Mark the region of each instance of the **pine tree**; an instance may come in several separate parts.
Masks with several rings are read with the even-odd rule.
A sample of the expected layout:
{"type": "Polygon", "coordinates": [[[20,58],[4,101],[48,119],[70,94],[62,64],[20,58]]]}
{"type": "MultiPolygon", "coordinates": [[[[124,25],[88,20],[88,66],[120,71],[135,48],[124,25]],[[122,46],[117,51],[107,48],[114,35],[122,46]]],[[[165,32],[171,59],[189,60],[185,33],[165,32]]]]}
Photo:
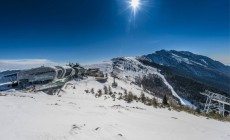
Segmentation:
{"type": "Polygon", "coordinates": [[[140,97],[141,102],[144,103],[146,102],[146,98],[144,93],[142,93],[140,97]]]}
{"type": "Polygon", "coordinates": [[[101,97],[102,95],[102,90],[100,88],[98,91],[98,97],[101,97]]]}
{"type": "Polygon", "coordinates": [[[112,90],[110,86],[109,85],[108,92],[109,90],[109,95],[112,95],[112,90]]]}
{"type": "Polygon", "coordinates": [[[107,86],[104,86],[103,90],[104,88],[104,94],[108,94],[108,90],[107,86]]]}
{"type": "Polygon", "coordinates": [[[166,95],[164,95],[162,103],[164,104],[162,105],[168,105],[167,99],[166,95]]]}
{"type": "Polygon", "coordinates": [[[128,95],[127,94],[127,99],[126,99],[128,103],[132,102],[134,97],[131,91],[130,91],[128,95]]]}
{"type": "Polygon", "coordinates": [[[94,88],[92,88],[91,91],[92,94],[94,94],[94,88]]]}
{"type": "Polygon", "coordinates": [[[200,109],[198,108],[197,107],[195,111],[199,114],[201,113],[200,109]]]}
{"type": "Polygon", "coordinates": [[[158,105],[158,101],[154,98],[152,98],[152,105],[156,108],[158,105]]]}
{"type": "Polygon", "coordinates": [[[124,94],[127,95],[127,91],[128,90],[124,89],[124,94]]]}

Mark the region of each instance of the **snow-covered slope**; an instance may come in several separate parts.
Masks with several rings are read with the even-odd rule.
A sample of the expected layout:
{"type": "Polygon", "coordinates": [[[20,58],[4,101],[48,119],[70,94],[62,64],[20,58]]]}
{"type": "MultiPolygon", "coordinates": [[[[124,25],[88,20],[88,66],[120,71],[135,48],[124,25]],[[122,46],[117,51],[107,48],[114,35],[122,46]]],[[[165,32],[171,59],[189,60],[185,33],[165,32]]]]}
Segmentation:
{"type": "MultiPolygon", "coordinates": [[[[142,139],[149,140],[157,139],[162,140],[192,140],[196,139],[199,140],[203,139],[214,140],[228,140],[230,137],[230,128],[228,123],[191,115],[184,112],[170,111],[166,109],[157,109],[150,106],[147,106],[139,102],[133,102],[129,104],[122,100],[114,100],[106,94],[99,98],[95,98],[94,94],[89,93],[85,93],[84,89],[101,88],[101,83],[96,82],[92,77],[78,82],[72,81],[66,84],[59,96],[51,96],[41,93],[37,93],[37,94],[14,91],[3,92],[0,94],[8,96],[0,96],[0,139],[7,140],[138,140],[142,139]]],[[[119,90],[119,89],[111,89],[114,91],[119,90]]]]}
{"type": "MultiPolygon", "coordinates": [[[[135,57],[123,57],[121,58],[115,58],[109,61],[106,61],[100,64],[88,65],[84,67],[87,68],[98,68],[108,75],[110,80],[111,78],[112,79],[110,74],[112,73],[110,72],[116,73],[117,80],[118,84],[119,87],[123,89],[127,89],[128,93],[130,91],[134,94],[139,94],[143,93],[147,94],[147,96],[152,96],[143,91],[142,87],[138,87],[138,86],[134,84],[137,77],[139,77],[143,78],[143,76],[147,76],[148,74],[152,74],[157,75],[161,78],[163,82],[170,91],[172,95],[178,99],[179,99],[180,103],[184,105],[188,105],[191,106],[191,104],[185,100],[180,97],[174,90],[170,84],[169,84],[165,78],[159,71],[159,70],[153,67],[148,66],[144,65],[138,61],[135,57]]],[[[2,81],[4,81],[4,79],[0,79],[0,83],[2,81]]],[[[110,85],[112,85],[112,80],[111,80],[110,85]]],[[[103,86],[105,85],[100,85],[103,86]]]]}
{"type": "Polygon", "coordinates": [[[162,74],[160,74],[159,70],[156,69],[156,68],[144,65],[138,61],[135,57],[124,57],[120,58],[115,58],[111,60],[113,61],[107,61],[101,64],[97,64],[88,66],[85,67],[90,68],[99,68],[105,73],[109,73],[113,71],[115,71],[117,75],[117,77],[121,80],[129,83],[133,83],[134,82],[136,77],[143,77],[144,75],[153,74],[157,75],[162,79],[164,83],[170,90],[173,96],[179,99],[181,103],[182,104],[191,106],[191,104],[187,102],[189,104],[186,104],[185,100],[181,98],[178,95],[174,90],[171,85],[170,85],[162,74]]]}
{"type": "MultiPolygon", "coordinates": [[[[138,140],[143,139],[150,140],[154,139],[167,140],[191,140],[195,139],[222,140],[228,140],[230,137],[230,128],[228,122],[222,122],[177,111],[165,109],[158,109],[151,106],[147,106],[140,102],[134,101],[130,103],[119,99],[121,93],[130,92],[139,97],[141,94],[145,94],[146,97],[153,98],[153,96],[134,83],[136,76],[141,77],[150,74],[154,74],[159,76],[175,97],[176,97],[182,102],[180,103],[189,105],[190,103],[179,97],[172,87],[158,69],[144,65],[135,58],[131,57],[126,57],[122,58],[118,58],[99,64],[84,66],[87,68],[98,68],[109,75],[107,81],[103,83],[96,81],[94,77],[89,77],[79,81],[72,80],[66,84],[58,95],[50,96],[41,92],[39,93],[34,93],[23,91],[5,91],[0,93],[0,139],[9,140],[76,140],[138,140]],[[103,94],[100,98],[95,94],[106,87],[111,87],[114,96],[103,94]],[[116,88],[112,88],[113,78],[109,73],[113,72],[117,74],[116,82],[118,85],[116,88]],[[94,94],[91,92],[93,88],[94,94]]],[[[157,98],[160,103],[161,99],[157,98]]]]}

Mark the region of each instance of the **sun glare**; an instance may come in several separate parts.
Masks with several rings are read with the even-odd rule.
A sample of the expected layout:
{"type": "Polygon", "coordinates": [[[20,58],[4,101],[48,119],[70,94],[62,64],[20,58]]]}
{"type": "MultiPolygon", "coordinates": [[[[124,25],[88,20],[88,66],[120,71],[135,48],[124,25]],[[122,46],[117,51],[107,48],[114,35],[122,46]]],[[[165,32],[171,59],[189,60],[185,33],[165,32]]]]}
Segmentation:
{"type": "Polygon", "coordinates": [[[138,8],[138,7],[140,3],[140,1],[138,0],[131,0],[131,5],[134,9],[138,8]]]}
{"type": "Polygon", "coordinates": [[[136,12],[140,5],[140,0],[131,0],[130,2],[130,6],[133,10],[135,16],[136,12]]]}

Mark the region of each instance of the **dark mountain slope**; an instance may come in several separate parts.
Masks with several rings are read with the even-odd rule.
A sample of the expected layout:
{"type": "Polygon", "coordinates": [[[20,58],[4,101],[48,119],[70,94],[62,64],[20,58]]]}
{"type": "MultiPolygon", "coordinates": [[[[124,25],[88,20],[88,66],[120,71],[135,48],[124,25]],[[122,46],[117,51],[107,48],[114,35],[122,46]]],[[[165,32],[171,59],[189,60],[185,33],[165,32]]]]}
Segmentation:
{"type": "Polygon", "coordinates": [[[138,59],[143,61],[143,60],[147,61],[151,63],[157,64],[162,66],[162,68],[167,68],[167,70],[174,74],[194,80],[206,85],[228,93],[230,96],[230,67],[223,64],[217,61],[215,61],[205,56],[197,55],[190,52],[180,51],[176,51],[172,50],[170,51],[162,50],[154,53],[153,54],[145,55],[138,59]]]}
{"type": "Polygon", "coordinates": [[[203,106],[203,103],[205,103],[206,98],[200,94],[200,92],[204,92],[206,90],[212,91],[224,95],[228,96],[228,93],[224,92],[217,88],[215,88],[206,84],[201,82],[202,81],[197,81],[188,77],[180,75],[175,72],[169,67],[168,67],[151,62],[148,61],[143,59],[139,59],[139,61],[148,66],[154,67],[160,70],[162,75],[164,75],[166,79],[174,89],[180,97],[181,97],[188,100],[189,101],[193,104],[195,104],[197,107],[202,106],[203,106]]]}

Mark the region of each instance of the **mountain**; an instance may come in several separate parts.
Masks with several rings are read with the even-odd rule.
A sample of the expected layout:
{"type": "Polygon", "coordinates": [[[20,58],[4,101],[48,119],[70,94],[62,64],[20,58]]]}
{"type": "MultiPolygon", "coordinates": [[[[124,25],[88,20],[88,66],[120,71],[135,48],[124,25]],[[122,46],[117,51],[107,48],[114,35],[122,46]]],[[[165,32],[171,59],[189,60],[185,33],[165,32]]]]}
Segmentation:
{"type": "MultiPolygon", "coordinates": [[[[223,64],[217,61],[211,59],[205,56],[194,54],[190,52],[180,51],[170,50],[172,51],[161,50],[151,54],[140,56],[142,57],[118,57],[100,64],[98,64],[83,66],[87,69],[90,68],[98,68],[110,77],[115,76],[116,80],[127,83],[120,88],[122,88],[139,94],[144,93],[149,94],[162,99],[164,95],[166,95],[171,98],[173,102],[194,107],[193,105],[198,107],[202,107],[207,99],[199,93],[207,90],[218,93],[228,96],[230,95],[230,89],[229,85],[230,81],[230,67],[223,64]],[[129,84],[135,87],[129,88],[129,84]]],[[[6,79],[0,78],[0,82],[7,82],[6,79]]],[[[2,73],[8,73],[12,71],[10,71],[2,73]]]]}
{"type": "Polygon", "coordinates": [[[169,70],[173,73],[199,82],[211,87],[213,87],[220,90],[225,92],[230,93],[230,66],[227,66],[217,61],[211,59],[205,56],[194,54],[190,52],[183,51],[179,51],[171,50],[172,51],[160,50],[162,51],[157,51],[154,53],[146,55],[140,57],[139,60],[146,61],[160,65],[161,65],[169,70]]]}
{"type": "MultiPolygon", "coordinates": [[[[39,92],[35,92],[29,89],[5,90],[0,92],[0,120],[5,120],[0,122],[0,134],[3,139],[33,140],[48,139],[59,140],[64,139],[68,140],[75,139],[90,139],[99,140],[103,139],[116,140],[138,140],[144,138],[148,140],[157,139],[166,140],[170,138],[175,139],[201,139],[205,137],[210,140],[214,140],[218,139],[225,140],[229,139],[229,122],[222,122],[202,116],[196,116],[182,111],[174,110],[174,108],[158,108],[153,107],[152,101],[156,100],[161,103],[163,96],[167,95],[168,103],[172,105],[175,103],[186,105],[194,108],[202,106],[207,99],[199,93],[208,90],[225,95],[230,93],[222,90],[223,87],[219,87],[209,83],[209,81],[215,81],[215,78],[219,78],[218,83],[229,76],[229,67],[204,56],[195,55],[189,52],[166,51],[162,50],[155,53],[138,57],[119,57],[99,64],[87,65],[83,66],[85,69],[98,68],[106,75],[106,81],[97,80],[98,77],[86,76],[68,81],[61,90],[52,96],[39,92]],[[115,77],[116,86],[112,86],[114,82],[115,77]],[[191,133],[193,137],[188,137],[191,133]],[[132,97],[131,101],[127,100],[132,97]]],[[[6,71],[0,73],[0,76],[12,74],[17,71],[6,71]]],[[[0,86],[9,80],[12,81],[11,77],[7,79],[0,78],[0,86]]]]}
{"type": "Polygon", "coordinates": [[[190,106],[191,107],[195,107],[185,98],[181,98],[174,89],[165,77],[165,76],[161,74],[160,69],[150,66],[144,64],[135,57],[118,57],[100,64],[97,64],[85,66],[85,68],[98,68],[108,75],[110,76],[114,75],[116,77],[116,81],[122,81],[126,83],[126,85],[123,85],[122,89],[127,89],[127,91],[132,91],[133,93],[137,92],[140,96],[140,92],[151,95],[155,96],[153,97],[163,98],[164,94],[171,98],[173,102],[181,103],[181,104],[190,106]],[[127,88],[130,84],[131,85],[135,86],[135,88],[127,88]],[[133,92],[131,89],[135,89],[139,89],[133,92]],[[113,73],[112,75],[110,74],[113,73]]]}

